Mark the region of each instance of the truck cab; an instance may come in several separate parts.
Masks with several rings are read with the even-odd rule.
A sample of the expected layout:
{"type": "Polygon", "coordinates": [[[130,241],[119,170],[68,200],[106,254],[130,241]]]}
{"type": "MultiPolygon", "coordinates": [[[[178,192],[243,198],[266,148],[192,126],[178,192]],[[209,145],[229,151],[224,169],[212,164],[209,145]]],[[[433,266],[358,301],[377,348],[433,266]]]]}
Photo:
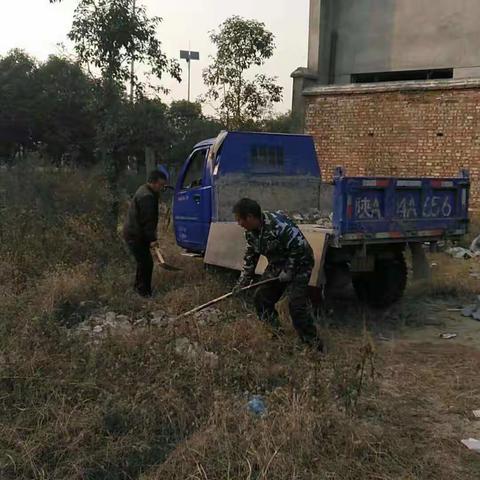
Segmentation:
{"type": "Polygon", "coordinates": [[[305,135],[295,135],[235,132],[223,132],[215,139],[210,139],[197,144],[182,168],[176,186],[173,212],[177,244],[189,251],[200,253],[206,252],[211,223],[233,221],[232,207],[242,197],[256,198],[265,210],[301,211],[310,208],[319,206],[321,176],[312,138],[305,135]]]}

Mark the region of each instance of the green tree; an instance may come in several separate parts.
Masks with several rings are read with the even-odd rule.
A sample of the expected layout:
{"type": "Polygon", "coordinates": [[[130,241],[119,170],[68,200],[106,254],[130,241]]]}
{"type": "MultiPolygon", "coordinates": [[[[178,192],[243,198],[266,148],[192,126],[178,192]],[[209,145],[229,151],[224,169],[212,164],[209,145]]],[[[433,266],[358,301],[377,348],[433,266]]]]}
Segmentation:
{"type": "Polygon", "coordinates": [[[223,127],[221,123],[217,120],[209,118],[203,115],[201,104],[185,101],[176,101],[171,103],[168,113],[168,118],[172,133],[171,142],[171,146],[166,159],[169,164],[176,169],[181,165],[191,151],[192,147],[200,141],[217,135],[223,127]]]}
{"type": "Polygon", "coordinates": [[[274,115],[265,119],[261,123],[261,130],[265,132],[276,133],[294,133],[294,123],[293,118],[290,111],[287,113],[274,115]]]}
{"type": "Polygon", "coordinates": [[[38,87],[38,94],[37,101],[34,107],[37,112],[39,123],[37,138],[44,146],[44,152],[58,165],[66,153],[75,156],[76,163],[91,163],[94,157],[95,139],[96,132],[95,123],[97,113],[98,89],[98,83],[86,75],[79,63],[64,57],[50,56],[48,60],[39,67],[36,73],[36,83],[38,87]]]}
{"type": "Polygon", "coordinates": [[[103,157],[105,161],[107,177],[112,201],[112,226],[116,228],[119,206],[118,181],[122,164],[120,156],[118,136],[124,126],[117,123],[123,107],[122,103],[126,82],[132,82],[136,88],[137,95],[142,96],[143,84],[136,75],[131,72],[130,65],[131,61],[148,66],[155,77],[161,78],[166,72],[180,81],[180,68],[178,62],[168,59],[162,49],[161,43],[156,36],[156,30],[162,19],[158,17],[149,18],[143,5],[133,9],[133,0],[79,0],[69,38],[74,42],[76,51],[82,63],[96,68],[101,72],[104,90],[98,138],[103,157]]]}
{"type": "Polygon", "coordinates": [[[10,166],[17,154],[33,147],[39,120],[31,109],[35,103],[38,91],[35,80],[35,76],[38,66],[36,60],[23,51],[16,49],[11,51],[4,57],[0,59],[0,147],[1,155],[5,157],[10,166]]]}
{"type": "Polygon", "coordinates": [[[172,135],[171,128],[168,121],[168,106],[158,99],[141,98],[134,104],[127,104],[126,108],[128,129],[128,133],[127,137],[128,143],[128,154],[137,158],[142,158],[145,154],[145,147],[147,146],[153,149],[157,158],[161,159],[165,157],[169,149],[172,135]]]}
{"type": "Polygon", "coordinates": [[[211,33],[211,39],[217,50],[216,54],[212,59],[212,63],[203,73],[204,82],[209,87],[204,99],[217,105],[217,110],[222,120],[226,124],[228,129],[239,129],[247,125],[260,120],[271,108],[273,104],[280,102],[282,98],[282,88],[276,84],[276,77],[270,77],[261,73],[252,74],[249,69],[263,66],[267,60],[273,56],[275,46],[274,41],[274,35],[268,31],[263,23],[253,20],[248,20],[237,16],[233,16],[225,21],[220,27],[219,31],[211,33]]]}

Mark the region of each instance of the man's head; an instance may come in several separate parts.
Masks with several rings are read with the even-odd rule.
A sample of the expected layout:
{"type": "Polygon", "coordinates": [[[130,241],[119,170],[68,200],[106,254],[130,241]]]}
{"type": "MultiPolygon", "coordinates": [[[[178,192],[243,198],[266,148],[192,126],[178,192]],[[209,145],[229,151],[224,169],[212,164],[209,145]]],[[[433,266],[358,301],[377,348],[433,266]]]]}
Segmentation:
{"type": "Polygon", "coordinates": [[[157,170],[151,171],[148,177],[148,184],[150,188],[154,191],[158,193],[159,192],[164,188],[167,182],[167,178],[165,174],[165,173],[162,172],[157,170]]]}
{"type": "Polygon", "coordinates": [[[233,209],[237,223],[243,228],[248,231],[260,230],[262,223],[262,213],[260,205],[256,201],[246,198],[244,198],[237,202],[233,209]]]}

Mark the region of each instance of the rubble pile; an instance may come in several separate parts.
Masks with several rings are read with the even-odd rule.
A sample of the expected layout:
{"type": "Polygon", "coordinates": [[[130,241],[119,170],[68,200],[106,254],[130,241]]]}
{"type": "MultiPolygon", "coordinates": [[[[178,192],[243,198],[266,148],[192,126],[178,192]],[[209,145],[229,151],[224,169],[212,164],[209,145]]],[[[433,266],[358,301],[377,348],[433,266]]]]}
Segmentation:
{"type": "Polygon", "coordinates": [[[194,342],[185,337],[176,338],[174,348],[176,354],[188,360],[196,363],[199,362],[203,362],[212,368],[218,366],[219,361],[219,357],[215,353],[209,352],[205,350],[196,342],[194,342]]]}
{"type": "Polygon", "coordinates": [[[301,224],[318,225],[325,228],[333,228],[333,213],[326,217],[319,209],[315,208],[311,208],[304,212],[280,211],[294,220],[296,224],[301,224]]]}
{"type": "MultiPolygon", "coordinates": [[[[81,333],[94,338],[102,338],[114,333],[127,334],[131,332],[135,329],[147,328],[152,326],[162,328],[175,325],[177,318],[164,311],[156,311],[151,313],[149,318],[145,317],[135,319],[123,314],[118,314],[112,311],[105,313],[95,313],[72,329],[76,333],[81,333]]],[[[197,313],[193,317],[194,322],[201,326],[213,326],[220,322],[222,313],[219,309],[210,308],[197,313]]]]}

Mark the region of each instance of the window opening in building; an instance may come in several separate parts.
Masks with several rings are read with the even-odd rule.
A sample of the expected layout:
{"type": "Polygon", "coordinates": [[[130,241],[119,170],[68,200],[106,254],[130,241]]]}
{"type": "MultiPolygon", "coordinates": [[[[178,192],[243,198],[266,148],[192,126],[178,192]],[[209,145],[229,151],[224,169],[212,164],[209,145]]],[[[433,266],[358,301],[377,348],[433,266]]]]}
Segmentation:
{"type": "Polygon", "coordinates": [[[384,82],[407,81],[417,81],[443,79],[453,79],[453,68],[447,68],[445,69],[417,70],[402,71],[382,72],[367,73],[351,74],[351,83],[373,83],[384,82]]]}

